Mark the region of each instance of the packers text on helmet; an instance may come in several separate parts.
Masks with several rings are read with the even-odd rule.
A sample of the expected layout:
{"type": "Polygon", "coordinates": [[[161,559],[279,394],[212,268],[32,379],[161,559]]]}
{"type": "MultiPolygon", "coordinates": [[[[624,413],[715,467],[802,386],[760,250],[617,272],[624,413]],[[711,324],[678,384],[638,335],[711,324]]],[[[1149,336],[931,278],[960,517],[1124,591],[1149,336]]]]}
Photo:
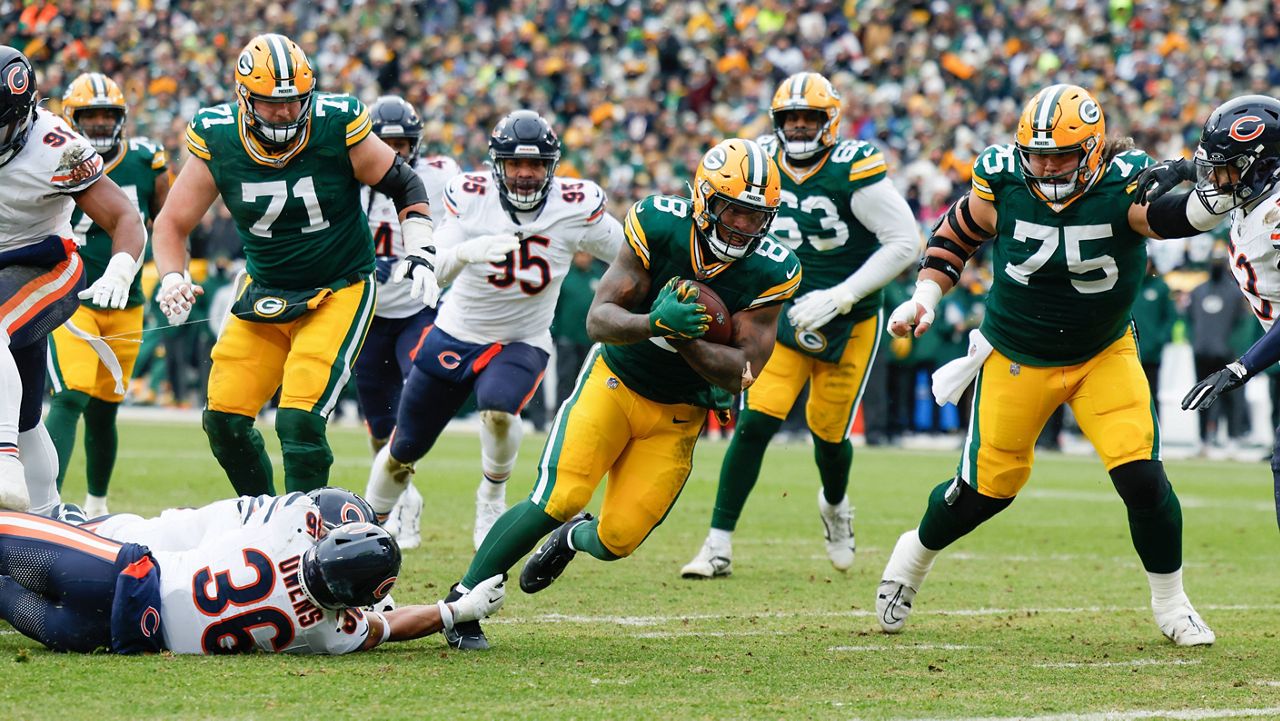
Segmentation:
{"type": "Polygon", "coordinates": [[[781,194],[780,171],[765,151],[753,140],[734,138],[720,142],[704,155],[696,171],[693,185],[694,219],[700,235],[717,259],[726,262],[742,259],[754,252],[766,234],[778,210],[781,194]]]}
{"type": "Polygon", "coordinates": [[[310,105],[315,83],[315,78],[307,56],[297,44],[283,35],[271,33],[257,36],[246,45],[237,59],[235,71],[235,87],[243,124],[258,140],[270,146],[279,147],[293,142],[307,131],[310,117],[310,105]],[[285,105],[287,109],[279,111],[271,109],[271,105],[278,107],[285,105]]]}
{"type": "Polygon", "coordinates": [[[123,94],[117,84],[110,78],[100,73],[85,73],[78,76],[68,87],[62,99],[62,114],[73,128],[88,139],[96,151],[105,156],[114,153],[118,147],[127,120],[127,108],[123,94]]]}
{"type": "Polygon", "coordinates": [[[1042,89],[1025,106],[1019,119],[1016,134],[1016,145],[1024,179],[1033,195],[1046,202],[1054,204],[1066,204],[1082,194],[1102,175],[1105,147],[1105,122],[1101,107],[1087,91],[1076,85],[1058,84],[1042,89]]]}
{"type": "Polygon", "coordinates": [[[828,80],[818,73],[802,72],[793,75],[784,80],[775,92],[771,105],[771,116],[775,133],[788,158],[806,159],[836,144],[841,115],[841,97],[828,80]],[[793,128],[789,134],[785,126],[789,115],[810,111],[818,121],[816,131],[793,128]]]}

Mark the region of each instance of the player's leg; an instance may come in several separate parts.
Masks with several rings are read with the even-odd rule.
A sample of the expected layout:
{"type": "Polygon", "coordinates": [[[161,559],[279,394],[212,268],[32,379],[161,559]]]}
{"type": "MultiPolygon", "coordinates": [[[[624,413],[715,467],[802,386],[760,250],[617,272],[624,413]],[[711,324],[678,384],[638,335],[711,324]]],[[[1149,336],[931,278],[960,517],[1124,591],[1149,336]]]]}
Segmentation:
{"type": "MultiPolygon", "coordinates": [[[[100,359],[88,343],[72,334],[64,325],[55,329],[49,336],[48,376],[53,392],[45,422],[58,454],[59,468],[56,485],[60,491],[74,451],[78,427],[94,386],[100,359]]],[[[87,306],[80,306],[70,319],[78,328],[92,335],[107,336],[100,324],[106,318],[103,313],[87,306]]]]}
{"type": "Polygon", "coordinates": [[[853,565],[855,551],[855,540],[852,522],[852,511],[847,494],[853,455],[853,448],[849,436],[883,332],[883,312],[855,324],[838,364],[815,362],[805,415],[815,443],[814,453],[822,486],[818,501],[826,542],[827,555],[835,569],[845,571],[853,565]]]}
{"type": "Polygon", "coordinates": [[[1160,458],[1160,440],[1155,408],[1131,335],[1126,335],[1086,363],[1070,403],[1081,429],[1099,453],[1126,508],[1132,541],[1147,573],[1155,618],[1163,633],[1179,645],[1206,645],[1215,642],[1214,634],[1191,606],[1182,585],[1182,515],[1178,498],[1166,476],[1160,458]]]}
{"type": "Polygon", "coordinates": [[[1064,381],[1064,369],[1021,366],[996,350],[986,361],[975,381],[970,424],[956,475],[932,489],[921,524],[900,536],[882,574],[876,597],[877,616],[883,630],[892,634],[901,630],[912,607],[912,603],[939,552],[1007,507],[1028,479],[1034,458],[1034,443],[1052,411],[1068,398],[1069,390],[1064,381]]]}
{"type": "Polygon", "coordinates": [[[394,427],[398,399],[403,380],[395,355],[397,331],[403,319],[375,317],[371,323],[368,334],[353,367],[353,371],[359,405],[363,413],[370,438],[370,443],[375,454],[388,441],[394,427]]]}
{"type": "MultiPolygon", "coordinates": [[[[116,392],[115,379],[103,365],[96,364],[97,372],[91,397],[84,412],[87,493],[84,509],[90,518],[108,514],[107,494],[118,451],[118,437],[116,427],[117,413],[125,394],[116,392]]],[[[140,349],[140,340],[143,321],[143,307],[137,306],[123,310],[107,311],[108,319],[103,325],[108,342],[118,361],[124,378],[130,378],[140,349]]]]}
{"type": "Polygon", "coordinates": [[[319,306],[292,324],[290,346],[285,362],[280,404],[276,417],[276,431],[280,441],[286,492],[305,492],[328,484],[329,472],[333,458],[326,434],[327,421],[351,375],[351,371],[372,320],[375,297],[374,285],[370,278],[337,291],[319,306]]]}
{"type": "Polygon", "coordinates": [[[522,343],[513,343],[503,347],[475,381],[475,393],[481,420],[481,463],[482,477],[476,492],[476,513],[473,537],[474,546],[478,549],[489,529],[506,508],[505,497],[506,484],[515,465],[523,432],[523,426],[520,414],[539,388],[549,356],[544,350],[522,343]]]}
{"type": "Polygon", "coordinates": [[[283,326],[250,322],[234,316],[229,318],[211,353],[212,365],[209,376],[207,405],[202,420],[213,454],[226,473],[237,495],[274,494],[272,467],[261,434],[253,427],[257,414],[280,386],[290,342],[283,326]]]}
{"type": "Polygon", "coordinates": [[[730,575],[732,554],[731,538],[747,499],[757,482],[766,448],[788,414],[808,379],[814,361],[810,357],[775,342],[773,353],[754,384],[743,395],[742,406],[733,435],[722,462],[709,533],[697,555],[680,570],[684,578],[710,578],[730,575]]]}

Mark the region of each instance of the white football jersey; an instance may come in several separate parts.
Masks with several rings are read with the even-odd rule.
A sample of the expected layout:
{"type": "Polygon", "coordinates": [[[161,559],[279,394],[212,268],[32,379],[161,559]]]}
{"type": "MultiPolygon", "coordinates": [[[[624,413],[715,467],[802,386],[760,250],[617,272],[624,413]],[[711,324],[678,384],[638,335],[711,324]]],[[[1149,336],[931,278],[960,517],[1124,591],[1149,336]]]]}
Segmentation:
{"type": "Polygon", "coordinates": [[[328,654],[342,654],[358,650],[368,637],[369,627],[365,613],[357,609],[327,610],[314,605],[302,591],[298,578],[303,553],[314,545],[324,525],[318,508],[304,493],[292,494],[244,504],[239,528],[206,538],[205,542],[188,551],[152,551],[161,573],[161,616],[165,646],[175,654],[215,654],[253,651],[328,654]]]}
{"type": "Polygon", "coordinates": [[[511,215],[502,204],[490,173],[457,175],[447,186],[444,200],[445,214],[435,236],[440,250],[481,235],[509,232],[522,235],[523,245],[500,264],[467,264],[449,286],[436,319],[436,326],[457,339],[475,344],[523,342],[551,352],[550,329],[560,288],[575,253],[582,250],[611,263],[624,239],[621,224],[607,212],[605,192],[591,180],[555,177],[540,211],[511,215]]]}
{"type": "MultiPolygon", "coordinates": [[[[369,186],[362,186],[362,205],[366,211],[375,245],[375,253],[380,257],[402,258],[405,254],[398,215],[391,197],[373,192],[369,186]]],[[[418,158],[413,168],[426,187],[432,218],[438,223],[445,212],[442,199],[445,187],[449,180],[460,172],[458,164],[448,156],[429,156],[418,158]]],[[[386,318],[404,318],[419,312],[423,307],[423,303],[410,297],[411,282],[394,283],[386,282],[378,285],[375,316],[386,318]]]]}
{"type": "Polygon", "coordinates": [[[1269,329],[1280,312],[1280,189],[1247,213],[1242,208],[1232,211],[1229,238],[1230,268],[1242,292],[1263,327],[1269,329]]]}
{"type": "Polygon", "coordinates": [[[156,518],[146,518],[133,514],[116,514],[82,525],[85,529],[114,540],[144,545],[154,551],[184,551],[194,549],[206,541],[239,529],[247,513],[273,500],[273,496],[262,495],[257,497],[245,496],[217,501],[199,508],[183,508],[167,509],[156,518]]]}
{"type": "Polygon", "coordinates": [[[70,221],[75,206],[70,194],[85,190],[103,176],[103,161],[86,139],[77,133],[60,117],[42,108],[38,108],[25,145],[9,162],[0,167],[0,251],[16,249],[32,244],[54,234],[66,239],[73,237],[70,221]]]}

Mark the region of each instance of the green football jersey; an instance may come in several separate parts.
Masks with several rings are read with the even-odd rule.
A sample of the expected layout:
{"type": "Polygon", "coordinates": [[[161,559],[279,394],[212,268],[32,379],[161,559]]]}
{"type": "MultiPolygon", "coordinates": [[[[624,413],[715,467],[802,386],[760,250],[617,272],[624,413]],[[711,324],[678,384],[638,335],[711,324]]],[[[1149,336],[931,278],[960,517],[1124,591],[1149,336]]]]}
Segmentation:
{"type": "MultiPolygon", "coordinates": [[[[712,256],[704,256],[701,244],[696,239],[691,200],[674,196],[651,196],[632,205],[624,224],[624,234],[629,246],[649,272],[651,283],[645,298],[633,311],[647,312],[663,286],[673,277],[700,281],[712,288],[723,301],[730,313],[782,303],[793,296],[802,283],[800,264],[791,250],[766,238],[754,254],[730,263],[719,262],[712,256]]],[[[630,345],[605,345],[603,353],[606,364],[630,389],[651,400],[661,403],[687,403],[711,409],[728,408],[733,400],[730,393],[709,383],[690,367],[665,339],[655,338],[630,345]]]]}
{"type": "Polygon", "coordinates": [[[971,191],[978,197],[994,202],[998,214],[997,235],[991,242],[994,280],[981,329],[994,347],[1017,362],[1035,366],[1061,366],[1083,362],[1122,336],[1130,322],[1131,309],[1146,269],[1146,238],[1131,228],[1127,218],[1138,173],[1153,162],[1147,154],[1137,150],[1120,153],[1103,169],[1103,174],[1092,187],[1057,212],[1033,194],[1026,185],[1013,145],[987,147],[974,163],[971,191]]]}
{"type": "Polygon", "coordinates": [[[186,139],[190,152],[206,161],[243,242],[249,275],[264,285],[286,289],[319,288],[351,275],[370,273],[374,266],[373,241],[360,199],[360,184],[355,177],[347,149],[364,139],[371,130],[370,114],[355,97],[316,92],[311,101],[310,118],[298,143],[282,155],[267,155],[242,125],[237,104],[225,104],[201,109],[187,128],[186,139]]]}
{"type": "MultiPolygon", "coordinates": [[[[852,210],[852,195],[859,189],[886,179],[886,164],[883,154],[874,145],[856,140],[842,141],[829,151],[811,174],[799,180],[787,170],[776,136],[767,135],[757,141],[773,156],[781,171],[781,208],[770,229],[770,237],[794,251],[804,267],[804,281],[796,295],[832,287],[848,279],[880,246],[877,236],[858,221],[852,210]]],[[[788,347],[827,362],[838,362],[855,324],[876,314],[883,304],[883,292],[877,290],[855,304],[849,313],[838,316],[816,331],[802,331],[791,324],[785,311],[781,315],[778,327],[778,341],[788,347]]]]}
{"type": "MultiPolygon", "coordinates": [[[[163,146],[144,137],[135,137],[122,140],[116,158],[103,170],[124,192],[142,217],[144,225],[151,220],[156,178],[167,172],[167,159],[163,146]]],[[[112,238],[76,205],[71,218],[73,232],[80,247],[78,251],[85,264],[87,284],[91,284],[101,277],[112,255],[112,238]]],[[[131,307],[142,304],[145,300],[141,287],[141,273],[137,273],[131,286],[127,303],[131,307]]],[[[150,259],[150,245],[148,241],[143,256],[144,261],[150,259]]],[[[82,300],[84,304],[95,307],[91,300],[82,300]]]]}

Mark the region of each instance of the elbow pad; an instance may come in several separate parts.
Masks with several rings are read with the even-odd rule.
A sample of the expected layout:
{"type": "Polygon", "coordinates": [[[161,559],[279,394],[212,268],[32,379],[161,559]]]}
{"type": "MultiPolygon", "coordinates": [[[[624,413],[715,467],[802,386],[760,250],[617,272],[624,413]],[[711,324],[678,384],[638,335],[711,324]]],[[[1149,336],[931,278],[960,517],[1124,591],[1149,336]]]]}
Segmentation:
{"type": "Polygon", "coordinates": [[[418,203],[429,204],[429,199],[425,186],[422,181],[409,165],[397,154],[391,167],[379,182],[371,187],[375,191],[391,198],[398,214],[405,208],[418,203]]]}

